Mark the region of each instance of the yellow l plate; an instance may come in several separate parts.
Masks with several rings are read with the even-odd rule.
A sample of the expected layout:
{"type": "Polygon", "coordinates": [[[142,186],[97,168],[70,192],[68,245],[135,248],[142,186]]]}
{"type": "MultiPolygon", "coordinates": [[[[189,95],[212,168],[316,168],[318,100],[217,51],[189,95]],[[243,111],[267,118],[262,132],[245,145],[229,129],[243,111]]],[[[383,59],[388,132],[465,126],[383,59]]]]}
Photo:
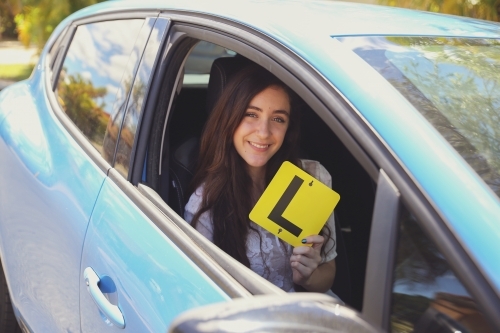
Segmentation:
{"type": "Polygon", "coordinates": [[[271,181],[249,215],[249,219],[293,246],[303,245],[301,240],[307,236],[319,234],[340,199],[340,195],[301,169],[286,160],[271,181]]]}

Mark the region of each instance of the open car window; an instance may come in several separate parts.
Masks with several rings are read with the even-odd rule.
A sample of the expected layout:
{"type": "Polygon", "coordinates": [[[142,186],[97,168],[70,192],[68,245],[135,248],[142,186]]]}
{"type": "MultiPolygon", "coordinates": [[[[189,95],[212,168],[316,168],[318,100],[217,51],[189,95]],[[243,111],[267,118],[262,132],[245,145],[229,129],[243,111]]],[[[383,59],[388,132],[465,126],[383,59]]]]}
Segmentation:
{"type": "MultiPolygon", "coordinates": [[[[141,182],[155,191],[147,195],[159,204],[172,209],[181,220],[184,215],[184,208],[189,196],[190,183],[195,169],[200,137],[214,99],[210,92],[211,68],[216,59],[227,58],[234,58],[243,63],[252,61],[243,55],[229,48],[206,41],[194,39],[185,39],[176,50],[180,59],[172,60],[162,80],[162,86],[154,121],[152,123],[144,172],[141,182]]],[[[369,175],[331,129],[309,105],[301,100],[301,142],[301,158],[317,160],[329,171],[333,179],[333,189],[341,194],[342,199],[336,209],[337,231],[337,261],[338,273],[336,279],[338,285],[334,292],[348,304],[360,310],[362,306],[362,301],[370,225],[376,187],[369,175]]],[[[254,282],[247,279],[246,267],[238,269],[228,269],[229,273],[249,289],[253,293],[259,291],[251,286],[254,282]]],[[[224,267],[228,267],[227,263],[238,266],[216,251],[206,241],[199,245],[210,253],[224,267]]],[[[188,226],[199,240],[200,235],[184,221],[180,225],[182,229],[188,226]]],[[[145,193],[149,190],[140,185],[145,193]]]]}

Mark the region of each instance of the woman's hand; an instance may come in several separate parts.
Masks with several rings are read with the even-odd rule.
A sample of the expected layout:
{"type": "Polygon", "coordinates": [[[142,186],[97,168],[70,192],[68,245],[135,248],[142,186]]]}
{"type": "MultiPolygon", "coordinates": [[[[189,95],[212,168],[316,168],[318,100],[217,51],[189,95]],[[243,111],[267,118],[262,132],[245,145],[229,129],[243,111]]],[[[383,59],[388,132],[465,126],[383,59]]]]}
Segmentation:
{"type": "Polygon", "coordinates": [[[305,238],[305,244],[312,244],[312,246],[301,246],[293,248],[293,253],[290,259],[293,275],[293,279],[294,283],[299,285],[310,291],[324,292],[331,288],[335,274],[335,260],[320,264],[322,259],[320,252],[324,241],[324,237],[319,235],[314,235],[305,238]]]}
{"type": "Polygon", "coordinates": [[[305,284],[321,262],[321,257],[320,252],[324,241],[324,237],[319,235],[305,237],[306,243],[312,244],[312,246],[298,246],[293,249],[293,253],[290,259],[293,275],[293,279],[294,283],[301,285],[305,284]]]}

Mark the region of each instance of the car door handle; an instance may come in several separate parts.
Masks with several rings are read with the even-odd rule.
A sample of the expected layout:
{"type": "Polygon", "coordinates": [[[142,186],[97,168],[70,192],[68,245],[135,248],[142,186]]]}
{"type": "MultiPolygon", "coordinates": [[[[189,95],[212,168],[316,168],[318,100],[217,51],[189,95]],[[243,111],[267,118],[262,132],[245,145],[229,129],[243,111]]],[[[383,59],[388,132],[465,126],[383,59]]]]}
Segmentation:
{"type": "Polygon", "coordinates": [[[125,326],[125,322],[124,317],[119,307],[114,305],[109,302],[100,289],[99,286],[100,279],[95,272],[91,267],[87,267],[84,271],[84,277],[87,288],[93,300],[102,313],[117,327],[123,329],[125,326]]]}

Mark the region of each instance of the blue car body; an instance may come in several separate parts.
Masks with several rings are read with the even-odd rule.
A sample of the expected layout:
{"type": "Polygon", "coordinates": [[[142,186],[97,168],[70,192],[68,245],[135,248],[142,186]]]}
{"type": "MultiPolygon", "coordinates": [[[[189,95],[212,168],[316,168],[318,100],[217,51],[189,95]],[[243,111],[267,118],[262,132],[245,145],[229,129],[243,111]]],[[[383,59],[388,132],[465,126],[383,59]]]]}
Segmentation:
{"type": "MultiPolygon", "coordinates": [[[[121,177],[108,162],[95,162],[100,156],[89,143],[83,143],[66,129],[73,126],[54,112],[46,64],[50,48],[65,28],[76,21],[120,11],[126,13],[147,11],[168,19],[161,31],[166,35],[178,15],[188,15],[213,21],[215,25],[230,22],[255,34],[256,38],[268,38],[298,58],[343,98],[378,139],[378,143],[396,160],[417,189],[460,246],[462,251],[480,272],[486,289],[472,293],[476,296],[491,290],[486,307],[500,305],[500,200],[492,190],[443,137],[386,79],[343,43],[343,39],[370,36],[442,36],[452,38],[475,38],[500,39],[500,25],[484,21],[393,8],[337,2],[247,1],[230,6],[223,2],[149,0],[134,2],[110,1],[86,8],[68,17],[56,29],[40,56],[39,62],[29,79],[12,85],[0,92],[0,255],[15,313],[23,325],[36,332],[96,332],[116,330],[118,325],[96,309],[82,277],[84,269],[91,267],[102,281],[112,281],[105,296],[125,314],[125,330],[132,332],[163,332],[177,315],[189,309],[253,294],[236,285],[233,295],[218,282],[174,241],[152,220],[163,218],[143,210],[150,202],[139,205],[140,193],[132,184],[124,185],[115,179],[121,177]]],[[[346,125],[350,120],[342,112],[334,116],[346,125]]],[[[144,75],[145,83],[150,82],[154,69],[144,75]]],[[[186,247],[196,247],[186,236],[186,247]]],[[[269,286],[269,293],[282,293],[269,286]]]]}

